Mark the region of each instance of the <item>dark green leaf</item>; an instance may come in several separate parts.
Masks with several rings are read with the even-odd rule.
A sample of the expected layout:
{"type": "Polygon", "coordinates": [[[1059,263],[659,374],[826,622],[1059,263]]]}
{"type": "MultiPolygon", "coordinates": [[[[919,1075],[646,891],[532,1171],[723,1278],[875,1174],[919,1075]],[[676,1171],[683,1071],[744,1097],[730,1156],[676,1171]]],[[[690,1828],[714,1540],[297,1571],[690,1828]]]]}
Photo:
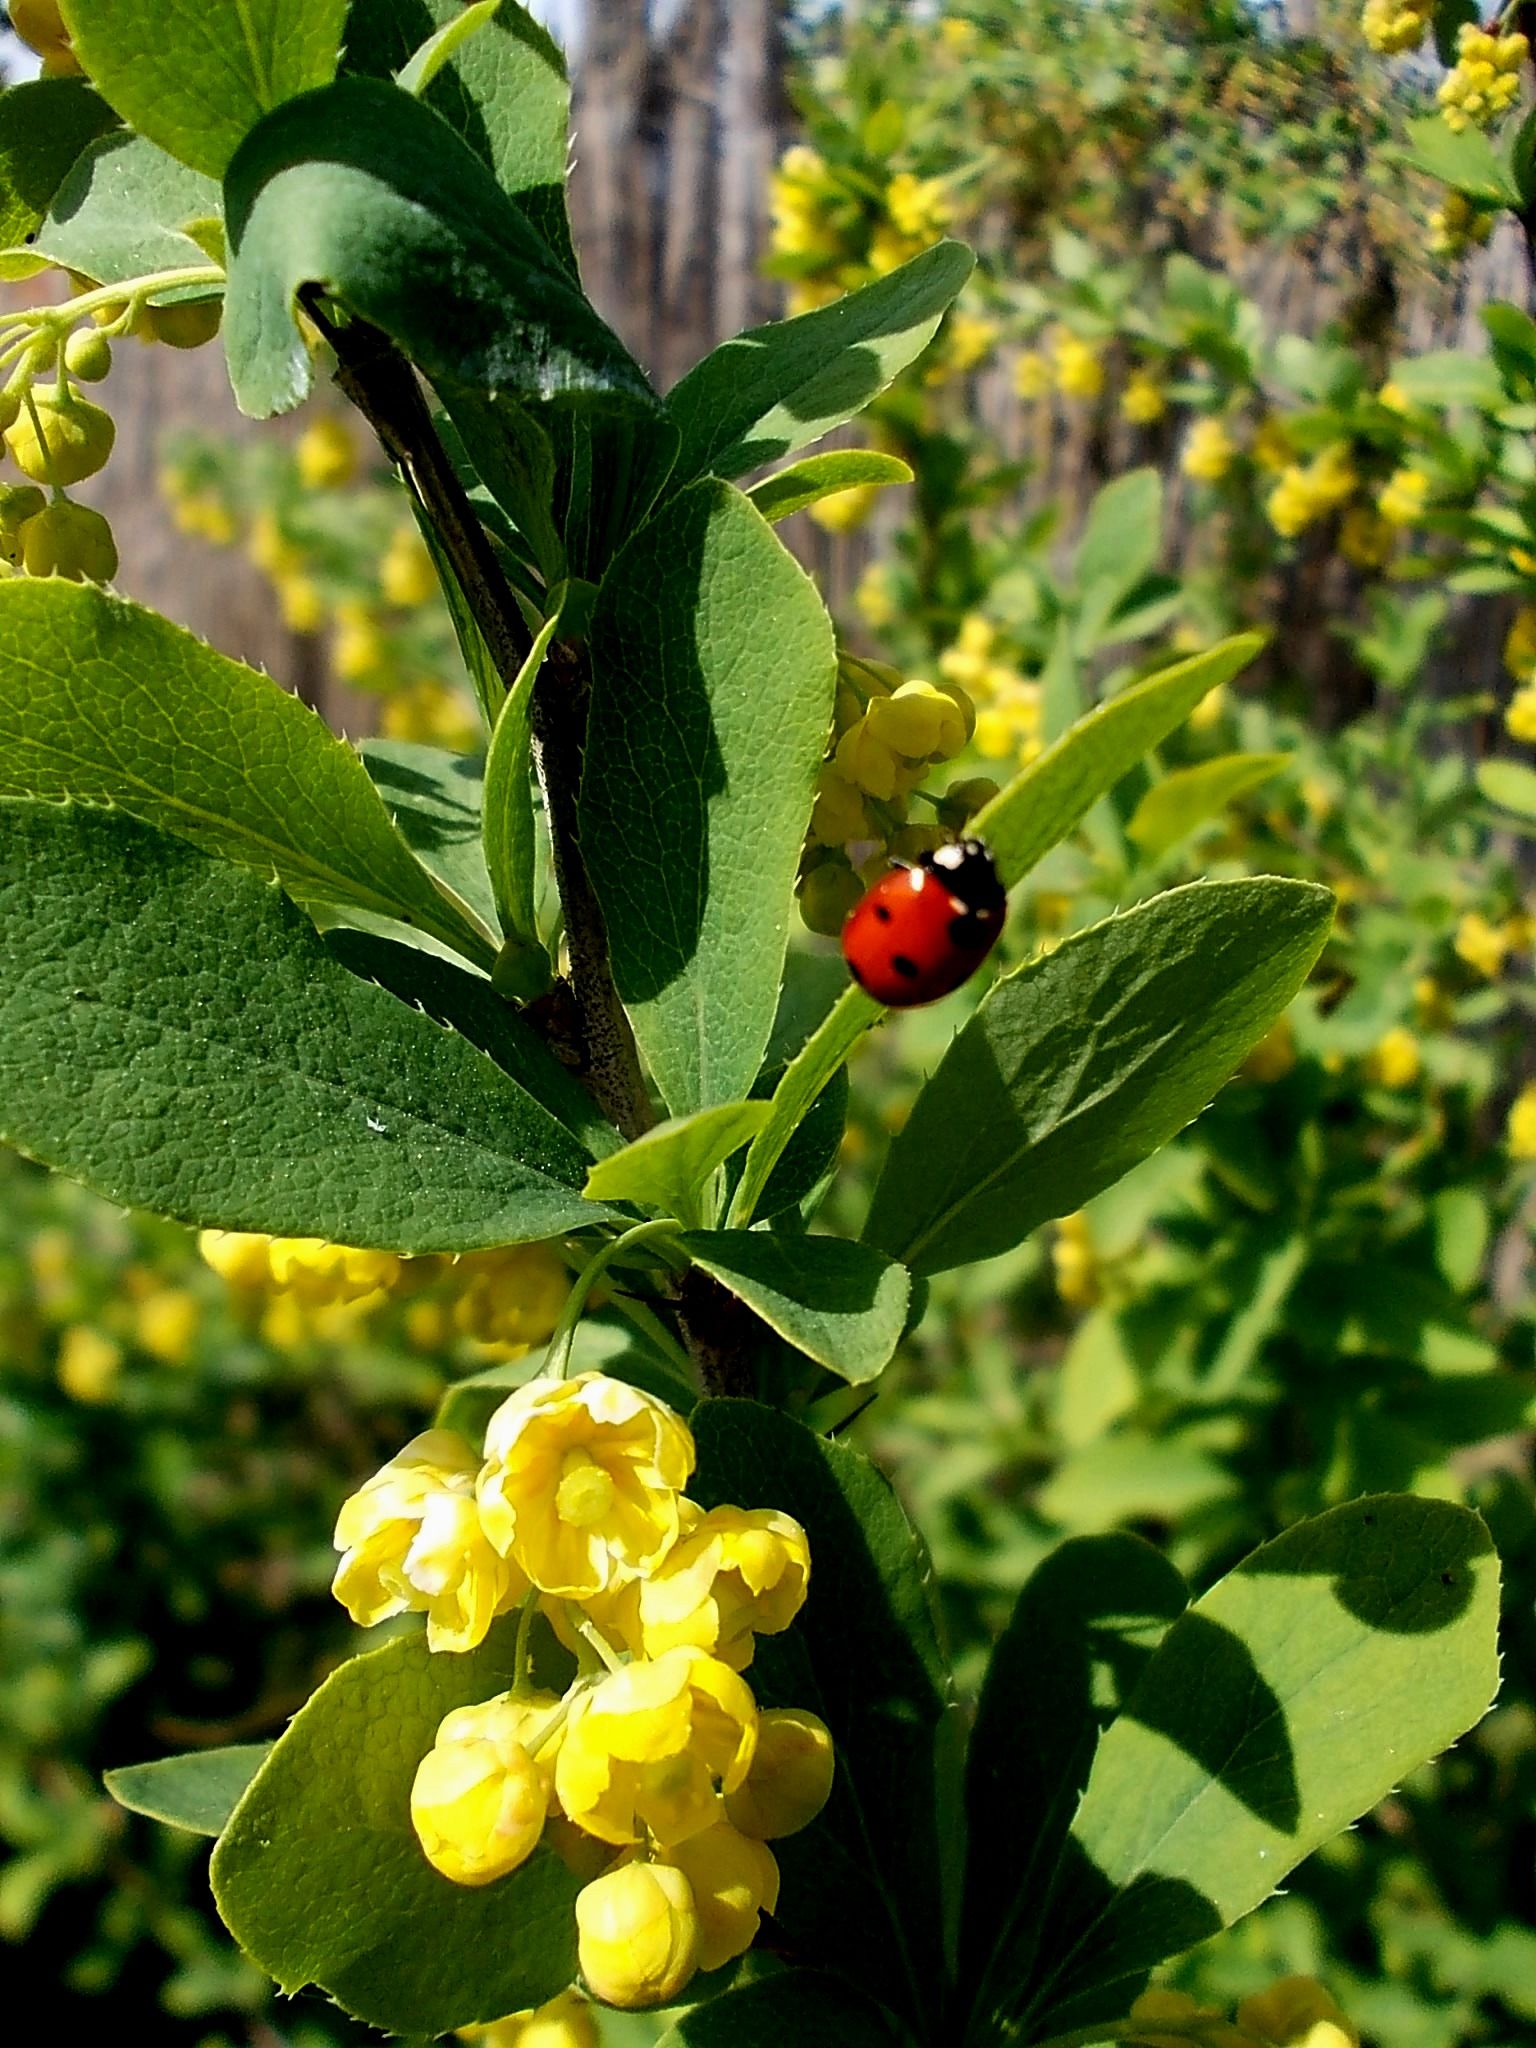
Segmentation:
{"type": "Polygon", "coordinates": [[[830,1236],[785,1236],[746,1230],[691,1232],[680,1241],[693,1260],[742,1300],[789,1343],[853,1385],[874,1380],[889,1361],[905,1328],[911,1281],[906,1269],[863,1246],[830,1236]]]}
{"type": "Polygon", "coordinates": [[[1007,1250],[1048,1219],[1073,1211],[1171,1138],[1206,1107],[1217,1089],[1296,993],[1326,939],[1334,908],[1330,892],[1311,884],[1262,877],[1176,889],[1067,939],[1059,948],[996,983],[918,1097],[910,1118],[893,1143],[875,1192],[864,1236],[921,1272],[931,1272],[1007,1250]]]}
{"type": "Polygon", "coordinates": [[[77,54],[95,86],[130,126],[182,162],[214,179],[222,176],[240,141],[267,111],[335,76],[347,0],[60,0],[77,54]]]}
{"type": "Polygon", "coordinates": [[[270,1743],[255,1743],[199,1751],[106,1772],[102,1781],[112,1798],[124,1808],[196,1834],[217,1836],[272,1747],[270,1743]]]}
{"type": "Polygon", "coordinates": [[[865,1458],[773,1410],[749,1402],[714,1400],[694,1412],[700,1466],[691,1491],[703,1503],[779,1508],[797,1518],[808,1531],[812,1560],[809,1600],[787,1635],[761,1639],[748,1677],[761,1704],[807,1706],[825,1717],[837,1744],[839,1770],[830,1805],[812,1827],[774,1846],[784,1875],[777,1921],[796,1954],[852,1978],[905,2017],[930,2009],[941,1969],[934,1747],[951,1692],[930,1603],[928,1560],[886,1481],[865,1458]]]}
{"type": "Polygon", "coordinates": [[[836,662],[831,624],[814,588],[739,491],[706,481],[672,498],[629,543],[605,580],[591,628],[593,691],[581,804],[583,844],[607,925],[617,986],[664,1100],[679,1115],[746,1096],[757,1075],[773,1022],[787,938],[793,880],[831,714],[836,662]]]}
{"type": "Polygon", "coordinates": [[[478,1048],[339,966],[304,916],[273,886],[117,812],[0,802],[0,1134],[26,1152],[121,1202],[202,1224],[413,1251],[456,1250],[547,1237],[601,1218],[576,1192],[589,1160],[567,1130],[478,1048]]]}
{"type": "Polygon", "coordinates": [[[73,798],[112,803],[270,876],[307,904],[344,904],[419,927],[486,964],[495,956],[491,938],[439,890],[395,830],[358,757],[309,709],[263,674],[232,661],[157,614],[85,584],[17,579],[0,583],[0,795],[73,798]]]}
{"type": "Polygon", "coordinates": [[[379,81],[351,76],[280,108],[248,136],[228,170],[225,195],[231,257],[224,341],[238,404],[256,418],[291,409],[308,394],[314,373],[296,316],[301,293],[315,289],[392,337],[429,377],[531,399],[625,399],[644,406],[655,402],[643,375],[479,157],[423,102],[379,81]]]}
{"type": "Polygon", "coordinates": [[[212,1877],[218,1908],[242,1949],[288,1993],[316,1983],[355,2016],[390,2033],[434,2035],[545,2002],[571,1982],[575,1969],[574,1899],[581,1882],[546,1844],[512,1875],[484,1887],[458,1887],[432,1869],[418,1846],[409,1819],[410,1783],[445,1714],[504,1690],[513,1676],[509,1630],[504,1624],[478,1650],[460,1655],[427,1652],[423,1633],[410,1633],[341,1666],[294,1718],[233,1815],[213,1854],[212,1877]]]}
{"type": "Polygon", "coordinates": [[[499,711],[487,759],[485,786],[484,858],[502,931],[531,945],[538,945],[536,914],[536,837],[531,776],[531,707],[533,690],[559,623],[558,613],[544,623],[499,711]]]}
{"type": "Polygon", "coordinates": [[[674,480],[683,484],[704,473],[732,478],[809,444],[861,410],[927,346],[944,312],[969,277],[974,259],[962,244],[943,241],[895,271],[827,306],[790,320],[751,329],[716,348],[690,371],[668,395],[667,406],[683,437],[674,480]]]}
{"type": "Polygon", "coordinates": [[[911,2038],[890,2013],[832,1975],[814,1971],[793,1970],[724,1994],[691,2008],[660,2038],[656,2048],[909,2048],[911,2038]]]}
{"type": "MultiPolygon", "coordinates": [[[[0,94],[0,250],[15,249],[30,241],[48,211],[58,188],[88,145],[117,124],[117,116],[83,78],[39,79],[10,87],[0,94]]],[[[24,255],[0,259],[0,278],[27,277],[40,266],[37,258],[24,255]]]]}

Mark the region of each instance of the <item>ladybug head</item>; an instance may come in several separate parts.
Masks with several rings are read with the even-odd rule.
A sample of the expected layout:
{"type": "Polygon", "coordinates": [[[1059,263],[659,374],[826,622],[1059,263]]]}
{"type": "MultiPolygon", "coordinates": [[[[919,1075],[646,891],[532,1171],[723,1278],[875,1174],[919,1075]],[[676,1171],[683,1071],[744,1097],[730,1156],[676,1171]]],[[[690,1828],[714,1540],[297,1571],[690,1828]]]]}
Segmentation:
{"type": "Polygon", "coordinates": [[[1006,895],[991,854],[979,839],[963,838],[923,854],[920,865],[944,883],[947,889],[973,912],[1000,912],[1006,904],[1006,895]]]}

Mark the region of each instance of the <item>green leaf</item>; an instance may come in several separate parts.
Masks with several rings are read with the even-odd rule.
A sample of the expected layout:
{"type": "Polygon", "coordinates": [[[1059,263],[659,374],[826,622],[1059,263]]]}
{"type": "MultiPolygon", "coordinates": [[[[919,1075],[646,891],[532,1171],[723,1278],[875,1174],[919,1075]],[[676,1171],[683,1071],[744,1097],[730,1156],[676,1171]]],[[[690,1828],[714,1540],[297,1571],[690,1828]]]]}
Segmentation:
{"type": "MultiPolygon", "coordinates": [[[[48,212],[58,188],[87,146],[117,124],[117,117],[85,80],[76,78],[52,78],[12,85],[0,94],[0,250],[18,250],[31,239],[48,212]]],[[[0,259],[0,278],[14,279],[28,276],[40,267],[38,260],[25,253],[0,259]]]]}
{"type": "Polygon", "coordinates": [[[621,399],[649,407],[656,403],[643,374],[577,288],[555,255],[481,160],[427,104],[380,81],[351,76],[279,109],[250,134],[228,169],[225,198],[231,252],[224,341],[237,402],[250,416],[265,417],[300,404],[312,385],[312,360],[296,318],[301,294],[316,290],[392,337],[429,377],[535,400],[621,399]]]}
{"type": "Polygon", "coordinates": [[[496,393],[486,394],[445,382],[440,390],[451,427],[448,444],[463,450],[463,459],[495,506],[512,524],[551,590],[566,573],[565,548],[554,523],[555,457],[549,436],[528,411],[496,393]]]}
{"type": "Polygon", "coordinates": [[[746,1096],[758,1072],[773,1022],[787,938],[792,886],[832,710],[836,658],[831,623],[811,582],[740,493],[725,484],[704,481],[669,500],[624,548],[604,582],[591,629],[593,687],[581,805],[582,840],[607,927],[617,987],[665,1102],[678,1115],[746,1096]]]}
{"type": "Polygon", "coordinates": [[[1272,878],[1194,884],[1172,891],[1067,939],[1058,949],[997,982],[930,1078],[888,1154],[863,1235],[925,1274],[1007,1250],[1051,1218],[1076,1210],[1191,1122],[1301,986],[1330,929],[1334,898],[1316,885],[1272,878]]]}
{"type": "Polygon", "coordinates": [[[1229,680],[1252,660],[1264,643],[1256,634],[1231,638],[1201,654],[1142,680],[1088,713],[978,813],[970,828],[989,845],[1006,886],[1015,884],[1082,819],[1097,800],[1176,728],[1208,692],[1229,680]]]}
{"type": "Polygon", "coordinates": [[[851,1978],[911,2021],[931,2007],[942,1968],[934,1752],[939,1727],[950,1701],[950,1682],[930,1603],[931,1567],[887,1482],[869,1460],[776,1411],[744,1400],[709,1400],[694,1412],[699,1468],[690,1491],[703,1504],[779,1508],[798,1519],[808,1532],[813,1567],[806,1607],[786,1635],[759,1639],[749,1678],[761,1705],[807,1707],[826,1719],[836,1742],[839,1770],[829,1806],[811,1828],[774,1846],[784,1878],[776,1921],[796,1956],[851,1978]]]}
{"type": "Polygon", "coordinates": [[[1079,596],[1075,640],[1079,653],[1091,653],[1102,643],[1111,616],[1156,563],[1161,549],[1163,490],[1161,473],[1146,466],[1114,479],[1098,492],[1089,509],[1075,559],[1074,576],[1079,596]]]}
{"type": "Polygon", "coordinates": [[[493,893],[495,913],[505,934],[537,945],[536,902],[536,838],[531,777],[531,705],[533,690],[559,622],[558,611],[540,630],[498,714],[487,757],[485,775],[484,859],[493,893]]]}
{"type": "Polygon", "coordinates": [[[878,1376],[892,1356],[905,1327],[911,1282],[906,1269],[864,1246],[829,1236],[782,1236],[755,1230],[688,1232],[680,1241],[694,1262],[745,1303],[789,1343],[851,1384],[864,1384],[878,1376]]]}
{"type": "Polygon", "coordinates": [[[1391,379],[1410,401],[1436,407],[1464,406],[1494,412],[1506,403],[1506,394],[1497,367],[1487,355],[1455,350],[1442,350],[1397,360],[1392,367],[1391,379]]]}
{"type": "Polygon", "coordinates": [[[0,584],[0,794],[110,802],[277,879],[304,903],[349,905],[420,928],[486,964],[495,956],[490,936],[439,890],[394,828],[357,755],[310,710],[266,676],[229,659],[157,614],[86,584],[15,579],[0,584]]]}
{"type": "Polygon", "coordinates": [[[270,1743],[254,1743],[199,1751],[106,1772],[102,1781],[109,1794],[123,1808],[196,1834],[217,1836],[272,1747],[270,1743]]]}
{"type": "Polygon", "coordinates": [[[791,1970],[705,2001],[687,2011],[660,2037],[656,2048],[790,2048],[908,2048],[912,2038],[888,2011],[827,1972],[791,1970]]]}
{"type": "Polygon", "coordinates": [[[962,1979],[967,1992],[985,1998],[987,1983],[1018,1983],[1033,1957],[1041,1908],[1088,1775],[1100,1734],[1118,1712],[1166,1630],[1188,1604],[1188,1590],[1175,1567],[1141,1537],[1118,1533],[1072,1538],[1053,1551],[1028,1579],[988,1665],[968,1752],[966,1786],[968,1840],[962,1937],[962,1979]]]}
{"type": "Polygon", "coordinates": [[[838,450],[806,458],[766,477],[748,493],[752,503],[770,522],[778,522],[836,492],[860,486],[889,486],[912,482],[914,473],[909,464],[897,457],[865,450],[838,450]]]}
{"type": "Polygon", "coordinates": [[[1521,202],[1518,187],[1508,167],[1486,135],[1474,127],[1454,135],[1437,114],[1408,121],[1405,128],[1412,147],[1396,153],[1405,162],[1474,199],[1496,206],[1516,206],[1521,202]]]}
{"type": "Polygon", "coordinates": [[[788,320],[751,329],[718,347],[700,362],[668,393],[667,406],[683,437],[674,480],[683,484],[706,472],[731,478],[808,445],[861,410],[928,345],[944,312],[969,277],[974,257],[963,245],[948,240],[831,305],[788,320]]]}
{"type": "Polygon", "coordinates": [[[1441,1501],[1387,1495],[1355,1501],[1295,1527],[1248,1558],[1173,1625],[1099,1746],[1038,1948],[1045,1965],[1025,2007],[1036,2034],[1066,2028],[1114,2003],[1095,1992],[1130,1979],[1255,1909],[1306,1855],[1343,1829],[1483,1716],[1497,1685],[1498,1565],[1485,1527],[1474,1514],[1441,1501]]]}
{"type": "MultiPolygon", "coordinates": [[[[814,1197],[835,1170],[847,1122],[850,1089],[846,1068],[837,1069],[795,1128],[771,1172],[756,1205],[757,1220],[765,1220],[799,1208],[814,1197]]],[[[754,1086],[753,1098],[771,1102],[785,1070],[781,1067],[766,1070],[754,1086]]],[[[733,1203],[746,1159],[729,1161],[726,1170],[726,1186],[733,1203]]]]}
{"type": "Polygon", "coordinates": [[[395,81],[402,90],[421,97],[443,68],[463,45],[488,25],[498,11],[500,0],[475,0],[475,4],[468,5],[427,39],[397,73],[395,81]]]}
{"type": "Polygon", "coordinates": [[[701,1216],[711,1177],[726,1158],[746,1144],[766,1120],[770,1110],[766,1102],[742,1100],[664,1122],[592,1167],[585,1188],[592,1200],[634,1203],[657,1214],[693,1223],[701,1216]]]}
{"type": "Polygon", "coordinates": [[[785,1071],[772,1096],[770,1117],[753,1141],[727,1218],[730,1225],[745,1227],[759,1211],[774,1170],[795,1135],[863,1035],[886,1014],[884,1007],[855,984],[848,987],[785,1071]]]}
{"type": "MultiPolygon", "coordinates": [[[[517,202],[572,277],[575,273],[564,195],[568,150],[569,89],[563,57],[555,41],[516,0],[503,0],[494,17],[455,49],[428,86],[424,98],[491,170],[504,193],[517,202]]],[[[386,79],[407,65],[425,38],[462,20],[462,0],[353,0],[347,15],[343,69],[386,79]]]]}
{"type": "Polygon", "coordinates": [[[1169,773],[1150,786],[1139,802],[1126,828],[1127,835],[1149,859],[1159,858],[1228,805],[1290,765],[1292,757],[1285,753],[1235,753],[1215,757],[1169,773]]]}
{"type": "Polygon", "coordinates": [[[61,10],[81,63],[98,90],[130,126],[182,162],[214,179],[222,176],[240,141],[265,113],[298,94],[327,83],[335,75],[347,0],[61,0],[61,10]]]}
{"type": "Polygon", "coordinates": [[[347,1662],[331,1675],[295,1717],[241,1801],[214,1852],[210,1873],[219,1910],[242,1949],[288,1993],[316,1983],[356,2017],[392,2034],[434,2035],[545,2002],[569,1984],[575,1973],[574,1897],[582,1884],[547,1844],[510,1876],[483,1887],[458,1887],[431,1868],[419,1848],[409,1820],[410,1783],[447,1712],[503,1691],[512,1678],[511,1630],[503,1624],[475,1652],[431,1655],[416,1631],[347,1662]]]}
{"type": "Polygon", "coordinates": [[[1488,800],[1523,817],[1536,819],[1536,771],[1524,763],[1506,759],[1491,759],[1479,763],[1476,770],[1477,787],[1488,800]]]}
{"type": "MultiPolygon", "coordinates": [[[[38,256],[100,284],[116,283],[157,272],[210,264],[206,246],[186,231],[213,222],[221,235],[222,195],[218,185],[142,138],[114,129],[90,144],[64,178],[32,243],[38,256]]],[[[212,295],[214,287],[203,287],[202,296],[212,295]]]]}
{"type": "Polygon", "coordinates": [[[481,758],[413,742],[368,738],[359,749],[364,766],[400,834],[422,865],[488,929],[496,929],[496,907],[482,844],[483,784],[489,767],[481,758]]]}
{"type": "Polygon", "coordinates": [[[553,1236],[604,1216],[576,1194],[589,1162],[574,1137],[478,1048],[342,968],[302,914],[273,886],[117,812],[0,802],[0,1136],[117,1201],[196,1223],[410,1251],[459,1250],[553,1236]]]}

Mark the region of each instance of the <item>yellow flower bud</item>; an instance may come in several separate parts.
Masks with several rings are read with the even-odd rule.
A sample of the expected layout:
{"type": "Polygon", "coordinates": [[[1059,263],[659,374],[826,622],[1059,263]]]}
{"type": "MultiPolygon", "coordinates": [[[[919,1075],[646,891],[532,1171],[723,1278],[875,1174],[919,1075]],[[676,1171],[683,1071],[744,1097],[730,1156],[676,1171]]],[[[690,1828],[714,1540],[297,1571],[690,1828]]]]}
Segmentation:
{"type": "Polygon", "coordinates": [[[63,1332],[59,1343],[56,1368],[59,1383],[69,1397],[84,1404],[99,1404],[109,1398],[123,1362],[122,1348],[103,1333],[85,1325],[72,1325],[63,1332]]]}
{"type": "Polygon", "coordinates": [[[71,333],[65,345],[64,359],[66,368],[73,377],[86,382],[101,382],[110,372],[113,354],[110,342],[104,334],[90,327],[82,327],[71,333]]]}
{"type": "Polygon", "coordinates": [[[536,2009],[523,2010],[488,2024],[457,2029],[457,2039],[477,2044],[477,2048],[600,2048],[600,2034],[590,2006],[572,1989],[536,2009]]]}
{"type": "Polygon", "coordinates": [[[877,699],[863,717],[842,735],[834,754],[834,765],[845,780],[876,800],[889,802],[898,791],[898,764],[894,750],[872,726],[870,712],[884,699],[877,699]]]}
{"type": "Polygon", "coordinates": [[[427,1860],[443,1875],[460,1885],[479,1886],[495,1881],[524,1863],[538,1844],[549,1810],[551,1775],[549,1765],[531,1756],[527,1744],[559,1704],[550,1694],[522,1700],[506,1695],[452,1712],[441,1722],[433,1747],[417,1768],[410,1799],[411,1822],[427,1860]]]}
{"type": "Polygon", "coordinates": [[[220,330],[223,302],[217,298],[146,307],[144,339],[181,350],[194,350],[212,341],[220,330]]]}
{"type": "Polygon", "coordinates": [[[942,811],[946,822],[956,826],[964,824],[1000,793],[1000,784],[993,777],[979,776],[967,778],[951,783],[945,791],[942,800],[942,811]]]}
{"type": "Polygon", "coordinates": [[[797,900],[802,921],[810,931],[825,937],[838,937],[848,915],[864,894],[864,884],[844,859],[820,861],[804,873],[797,887],[797,900]]]}
{"type": "Polygon", "coordinates": [[[22,565],[30,578],[57,576],[76,581],[109,582],[118,570],[119,558],[112,529],[106,518],[94,509],[66,500],[58,500],[21,526],[19,537],[22,565]]]}
{"type": "Polygon", "coordinates": [[[556,1763],[556,1791],[565,1815],[592,1835],[621,1846],[642,1840],[646,1831],[664,1848],[682,1841],[725,1818],[721,1797],[744,1782],[755,1748],[758,1716],[749,1688],[726,1664],[695,1649],[682,1646],[653,1661],[635,1661],[620,1668],[576,1701],[556,1763]]]}
{"type": "Polygon", "coordinates": [[[698,1969],[700,1929],[691,1888],[682,1872],[670,1864],[629,1863],[607,1873],[584,1888],[575,1901],[580,1968],[588,1988],[600,2001],[623,2010],[670,2004],[677,1999],[698,1969]]]}
{"type": "Polygon", "coordinates": [[[835,1771],[835,1751],[830,1731],[816,1715],[800,1709],[773,1709],[759,1714],[757,1747],[744,1783],[726,1797],[726,1812],[732,1826],[745,1835],[764,1842],[796,1834],[818,1816],[830,1795],[835,1771]]]}
{"type": "Polygon", "coordinates": [[[759,1928],[761,1913],[776,1910],[780,1876],[774,1857],[763,1843],[749,1838],[724,1821],[666,1852],[664,1862],[681,1870],[690,1885],[699,1927],[698,1965],[705,1971],[718,1969],[750,1948],[759,1928]]]}
{"type": "Polygon", "coordinates": [[[62,394],[57,385],[33,386],[30,408],[25,405],[5,435],[6,444],[21,471],[37,483],[64,487],[82,481],[102,469],[110,457],[115,439],[115,425],[109,413],[71,392],[62,394]]]}
{"type": "Polygon", "coordinates": [[[1523,1161],[1536,1159],[1536,1083],[1529,1083],[1520,1091],[1510,1109],[1506,1133],[1506,1145],[1512,1157],[1523,1161]]]}
{"type": "Polygon", "coordinates": [[[327,489],[340,488],[351,482],[357,473],[358,453],[352,434],[343,420],[332,414],[322,414],[308,425],[295,445],[294,454],[300,480],[308,489],[327,489]]]}
{"type": "Polygon", "coordinates": [[[1391,1089],[1406,1089],[1419,1077],[1422,1062],[1418,1042],[1412,1032],[1398,1025],[1386,1032],[1373,1050],[1367,1062],[1367,1071],[1370,1078],[1391,1089]]]}
{"type": "Polygon", "coordinates": [[[1309,1977],[1294,1974],[1241,2001],[1235,2014],[1238,2026],[1275,2044],[1275,2048],[1337,2048],[1359,2048],[1359,2035],[1324,1986],[1309,1977]]]}
{"type": "Polygon", "coordinates": [[[828,765],[821,770],[816,787],[816,795],[810,822],[811,836],[820,844],[834,846],[873,836],[860,791],[833,766],[828,765]]]}

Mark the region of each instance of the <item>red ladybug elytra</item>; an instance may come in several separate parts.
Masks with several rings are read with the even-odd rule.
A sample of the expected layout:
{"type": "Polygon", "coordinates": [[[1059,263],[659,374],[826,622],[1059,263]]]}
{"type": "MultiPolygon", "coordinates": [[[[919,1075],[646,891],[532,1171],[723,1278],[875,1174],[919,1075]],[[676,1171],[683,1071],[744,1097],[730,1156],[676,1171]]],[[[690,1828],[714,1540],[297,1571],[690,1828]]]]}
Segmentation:
{"type": "Polygon", "coordinates": [[[910,1007],[935,1001],[961,985],[984,960],[1002,932],[1007,898],[991,855],[979,840],[963,839],[925,854],[915,865],[895,867],[878,879],[849,913],[842,931],[842,949],[852,975],[870,995],[890,1007],[910,1007]]]}

